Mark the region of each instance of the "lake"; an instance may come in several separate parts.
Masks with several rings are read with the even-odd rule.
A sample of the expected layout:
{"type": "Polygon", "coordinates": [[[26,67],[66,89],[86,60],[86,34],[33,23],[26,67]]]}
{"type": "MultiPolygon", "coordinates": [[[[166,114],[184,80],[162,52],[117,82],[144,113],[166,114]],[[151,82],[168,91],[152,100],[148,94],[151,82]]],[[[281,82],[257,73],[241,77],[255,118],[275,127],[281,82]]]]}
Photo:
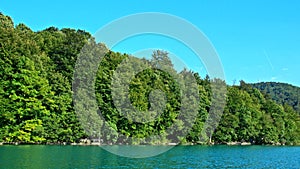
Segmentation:
{"type": "MultiPolygon", "coordinates": [[[[277,146],[177,146],[162,154],[147,158],[130,158],[118,156],[110,153],[98,146],[72,146],[28,145],[20,145],[18,146],[0,146],[0,168],[8,169],[13,168],[39,169],[42,168],[76,168],[80,169],[95,168],[120,168],[124,169],[139,168],[300,168],[300,147],[277,146]]],[[[167,147],[165,146],[143,146],[144,151],[167,147]]],[[[140,146],[128,146],[126,148],[128,151],[135,150],[140,146]]],[[[119,150],[120,146],[111,146],[119,150]]]]}

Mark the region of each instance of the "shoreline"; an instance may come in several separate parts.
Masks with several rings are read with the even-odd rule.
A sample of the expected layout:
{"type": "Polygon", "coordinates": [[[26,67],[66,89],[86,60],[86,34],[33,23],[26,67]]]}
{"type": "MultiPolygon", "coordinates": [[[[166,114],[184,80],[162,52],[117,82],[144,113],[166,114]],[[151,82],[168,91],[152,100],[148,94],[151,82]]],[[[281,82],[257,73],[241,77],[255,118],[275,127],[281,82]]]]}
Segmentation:
{"type": "Polygon", "coordinates": [[[52,146],[50,145],[57,146],[222,146],[220,145],[227,146],[279,146],[300,146],[300,144],[296,144],[288,145],[279,143],[271,144],[252,144],[249,142],[235,142],[221,143],[201,144],[192,143],[182,144],[173,143],[159,144],[100,144],[99,142],[89,143],[69,143],[65,142],[61,143],[26,143],[14,142],[10,143],[0,142],[0,146],[11,145],[17,146],[20,145],[47,145],[52,146]]]}

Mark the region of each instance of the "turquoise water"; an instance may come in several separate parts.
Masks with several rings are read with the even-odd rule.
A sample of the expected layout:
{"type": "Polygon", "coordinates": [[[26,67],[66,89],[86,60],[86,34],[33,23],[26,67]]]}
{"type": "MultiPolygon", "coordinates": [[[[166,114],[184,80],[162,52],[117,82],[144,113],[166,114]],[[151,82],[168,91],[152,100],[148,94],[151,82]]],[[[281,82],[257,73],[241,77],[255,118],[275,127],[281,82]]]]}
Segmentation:
{"type": "MultiPolygon", "coordinates": [[[[26,168],[30,169],[51,168],[76,168],[80,169],[93,168],[121,168],[125,169],[134,168],[216,168],[300,168],[300,147],[285,147],[263,146],[178,146],[164,153],[157,156],[146,158],[131,158],[121,157],[110,153],[97,146],[52,146],[30,145],[25,145],[23,146],[0,146],[0,168],[10,169],[11,168],[26,168]]],[[[138,147],[132,146],[128,146],[129,150],[134,150],[138,147]]],[[[149,146],[145,148],[150,150],[154,147],[149,146]]]]}

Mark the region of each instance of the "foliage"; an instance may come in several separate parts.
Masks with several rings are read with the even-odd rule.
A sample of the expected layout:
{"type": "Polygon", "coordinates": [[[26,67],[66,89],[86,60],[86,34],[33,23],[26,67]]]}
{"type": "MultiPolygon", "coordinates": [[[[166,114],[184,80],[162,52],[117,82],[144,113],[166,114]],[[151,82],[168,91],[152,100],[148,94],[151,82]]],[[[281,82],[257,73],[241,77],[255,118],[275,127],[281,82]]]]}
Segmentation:
{"type": "Polygon", "coordinates": [[[203,144],[211,142],[219,143],[238,142],[250,142],[254,144],[300,144],[299,94],[300,88],[289,85],[277,83],[270,83],[248,84],[242,81],[239,86],[226,86],[224,81],[219,79],[201,78],[199,74],[185,69],[180,72],[175,70],[167,52],[158,50],[154,52],[150,60],[136,58],[130,55],[110,51],[102,44],[95,41],[90,34],[82,30],[50,28],[35,33],[23,23],[15,26],[10,17],[0,13],[0,142],[45,143],[77,142],[84,137],[99,138],[106,144],[162,144],[173,142],[203,144]],[[219,116],[223,106],[225,107],[222,117],[219,116]],[[91,78],[87,75],[91,73],[96,78],[91,78]],[[99,65],[92,64],[100,61],[99,65]]]}
{"type": "Polygon", "coordinates": [[[265,82],[253,84],[250,85],[258,89],[264,94],[268,97],[269,97],[273,100],[275,100],[278,104],[282,104],[282,105],[286,104],[293,107],[293,109],[297,111],[300,115],[300,88],[289,84],[272,82],[265,82]]]}

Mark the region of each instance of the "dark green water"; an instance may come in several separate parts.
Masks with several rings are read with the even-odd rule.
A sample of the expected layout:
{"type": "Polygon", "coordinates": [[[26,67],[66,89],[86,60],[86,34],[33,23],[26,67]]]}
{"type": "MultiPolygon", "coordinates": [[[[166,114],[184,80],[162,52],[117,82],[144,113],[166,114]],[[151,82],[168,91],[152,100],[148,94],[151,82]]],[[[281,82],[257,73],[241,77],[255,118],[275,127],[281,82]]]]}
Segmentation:
{"type": "MultiPolygon", "coordinates": [[[[131,158],[121,157],[110,153],[97,146],[42,146],[27,145],[23,146],[0,146],[0,168],[4,168],[7,169],[12,168],[16,169],[21,168],[35,169],[46,168],[77,168],[81,169],[92,168],[121,168],[125,169],[134,168],[218,168],[300,168],[300,147],[284,147],[262,146],[177,146],[167,152],[160,155],[148,158],[131,158]]],[[[128,150],[137,148],[132,146],[128,150]]],[[[151,150],[151,146],[145,148],[151,150]]]]}

